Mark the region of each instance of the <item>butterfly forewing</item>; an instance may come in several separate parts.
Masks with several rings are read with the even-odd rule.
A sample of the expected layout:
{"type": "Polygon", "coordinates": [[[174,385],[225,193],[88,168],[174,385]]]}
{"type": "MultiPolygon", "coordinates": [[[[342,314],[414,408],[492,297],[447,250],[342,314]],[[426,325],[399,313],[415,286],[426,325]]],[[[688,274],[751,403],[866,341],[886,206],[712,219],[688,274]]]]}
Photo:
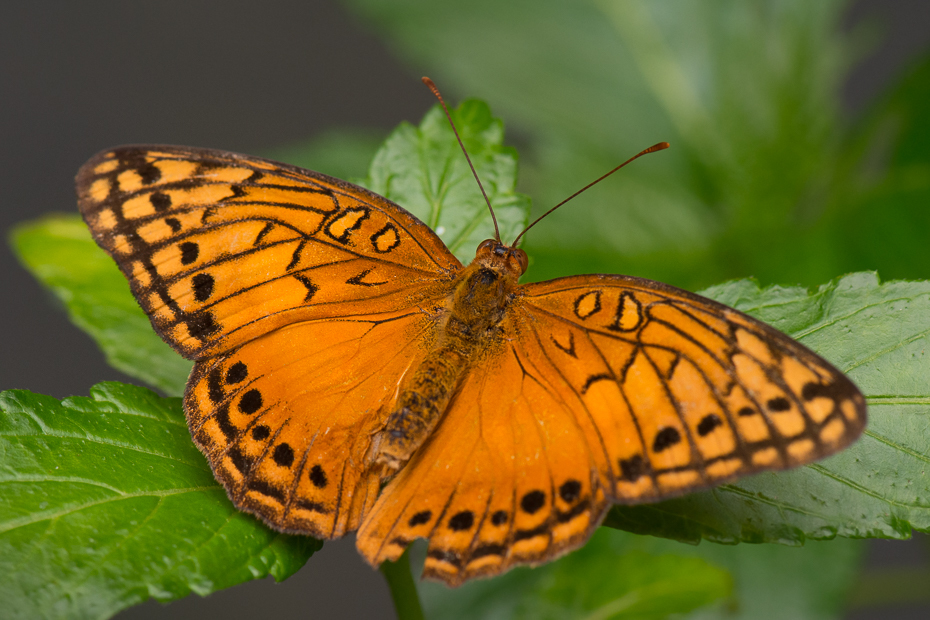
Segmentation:
{"type": "Polygon", "coordinates": [[[707,299],[651,281],[621,276],[579,276],[526,286],[521,310],[526,313],[523,333],[532,331],[545,350],[551,372],[563,375],[579,398],[572,402],[575,415],[597,419],[598,441],[610,436],[610,474],[616,482],[612,490],[612,501],[632,503],[674,496],[762,470],[779,469],[807,463],[840,450],[858,437],[865,425],[865,402],[858,390],[842,373],[800,344],[745,314],[707,299]]]}
{"type": "Polygon", "coordinates": [[[428,228],[400,207],[359,187],[326,176],[269,161],[212,150],[177,147],[125,147],[101,153],[80,169],[77,180],[80,209],[96,240],[115,258],[159,334],[186,357],[196,359],[232,348],[280,326],[303,320],[370,312],[372,307],[388,309],[410,307],[412,298],[424,296],[430,280],[448,275],[462,266],[428,228]]]}

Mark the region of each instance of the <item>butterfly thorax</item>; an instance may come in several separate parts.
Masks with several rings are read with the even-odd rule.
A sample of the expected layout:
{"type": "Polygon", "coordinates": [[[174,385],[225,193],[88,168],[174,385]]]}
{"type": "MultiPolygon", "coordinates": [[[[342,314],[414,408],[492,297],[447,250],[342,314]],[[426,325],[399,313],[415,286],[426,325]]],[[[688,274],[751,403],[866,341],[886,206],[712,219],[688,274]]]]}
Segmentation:
{"type": "Polygon", "coordinates": [[[514,300],[519,278],[526,269],[526,254],[521,250],[510,248],[491,239],[480,244],[475,258],[469,266],[461,270],[453,282],[444,313],[441,332],[426,359],[403,381],[395,409],[390,415],[377,443],[377,461],[398,470],[425,441],[436,426],[453,397],[460,381],[474,360],[494,342],[500,342],[500,325],[509,306],[514,300]]]}

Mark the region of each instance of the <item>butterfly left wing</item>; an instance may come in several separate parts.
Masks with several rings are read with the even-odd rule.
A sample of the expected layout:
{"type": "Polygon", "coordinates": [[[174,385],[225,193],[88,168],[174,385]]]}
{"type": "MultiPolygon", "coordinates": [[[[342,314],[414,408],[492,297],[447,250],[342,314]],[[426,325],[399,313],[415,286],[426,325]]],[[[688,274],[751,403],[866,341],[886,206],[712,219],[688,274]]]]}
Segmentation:
{"type": "Polygon", "coordinates": [[[414,537],[430,539],[425,575],[455,585],[474,576],[497,574],[514,565],[541,563],[583,544],[610,504],[656,501],[716,485],[753,472],[797,466],[838,451],[858,437],[866,423],[864,398],[850,381],[827,362],[788,337],[746,315],[705,298],[654,282],[622,276],[582,276],[523,286],[502,325],[502,341],[475,363],[433,436],[384,491],[359,531],[357,546],[371,564],[396,559],[414,537]]]}
{"type": "Polygon", "coordinates": [[[368,460],[372,434],[383,425],[399,381],[425,354],[419,338],[428,339],[435,311],[460,264],[434,233],[401,207],[360,187],[321,174],[266,160],[215,150],[167,146],[127,146],[100,153],[83,166],[76,177],[80,210],[96,241],[115,259],[156,331],[181,354],[197,361],[185,393],[185,411],[192,434],[234,503],[281,530],[334,538],[354,529],[380,489],[381,471],[368,460]]]}
{"type": "Polygon", "coordinates": [[[99,153],[81,168],[76,179],[79,208],[97,243],[115,259],[158,334],[187,359],[201,359],[225,351],[284,325],[300,321],[412,306],[416,293],[437,280],[447,279],[462,266],[430,229],[401,207],[363,188],[325,175],[259,158],[216,150],[171,146],[126,146],[99,153]]]}

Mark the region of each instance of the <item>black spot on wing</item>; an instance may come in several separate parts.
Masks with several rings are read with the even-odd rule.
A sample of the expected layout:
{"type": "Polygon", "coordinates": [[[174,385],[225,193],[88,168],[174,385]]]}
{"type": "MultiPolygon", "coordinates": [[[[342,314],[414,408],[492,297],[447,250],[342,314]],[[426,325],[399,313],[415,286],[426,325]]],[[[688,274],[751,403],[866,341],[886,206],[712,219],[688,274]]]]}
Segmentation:
{"type": "Polygon", "coordinates": [[[506,546],[500,544],[486,543],[478,546],[471,554],[470,558],[475,559],[491,555],[503,556],[506,551],[506,546]]]}
{"type": "Polygon", "coordinates": [[[229,449],[227,453],[233,466],[243,475],[247,475],[252,467],[252,460],[246,456],[238,445],[234,445],[229,449]]]}
{"type": "Polygon", "coordinates": [[[722,425],[721,419],[715,414],[709,414],[702,418],[697,427],[698,434],[703,437],[711,433],[718,427],[722,425]]]}
{"type": "Polygon", "coordinates": [[[227,384],[234,384],[239,383],[247,378],[248,374],[247,366],[242,361],[237,361],[227,371],[225,380],[227,384]]]}
{"type": "Polygon", "coordinates": [[[317,464],[310,470],[309,477],[312,484],[316,487],[322,489],[328,485],[328,479],[321,465],[317,464]]]}
{"type": "Polygon", "coordinates": [[[522,498],[520,504],[522,510],[529,514],[533,514],[543,507],[546,501],[546,494],[540,490],[534,490],[525,494],[522,498]]]}
{"type": "Polygon", "coordinates": [[[214,419],[219,428],[226,438],[227,442],[232,441],[238,433],[238,430],[232,423],[229,416],[229,409],[228,404],[226,404],[217,409],[214,419]]]}
{"type": "Polygon", "coordinates": [[[215,282],[214,278],[210,274],[204,273],[198,273],[192,279],[192,287],[195,299],[199,302],[205,302],[213,293],[215,282]]]}
{"type": "Polygon", "coordinates": [[[239,402],[238,407],[241,412],[248,415],[253,414],[262,408],[263,400],[260,391],[256,389],[252,389],[244,393],[239,402]]]}
{"type": "Polygon", "coordinates": [[[450,550],[434,549],[427,552],[428,557],[451,565],[457,568],[461,568],[461,560],[459,556],[456,552],[450,550]]]}
{"type": "Polygon", "coordinates": [[[281,503],[284,503],[286,496],[285,491],[275,486],[264,480],[256,478],[250,481],[247,486],[250,491],[253,491],[277,500],[281,503]]]}
{"type": "Polygon", "coordinates": [[[628,482],[634,482],[646,473],[647,467],[642,455],[637,454],[627,459],[623,459],[619,460],[619,465],[621,472],[621,479],[628,482]]]}
{"type": "Polygon", "coordinates": [[[282,467],[290,467],[294,461],[294,452],[290,445],[286,443],[281,443],[276,446],[273,452],[272,457],[276,464],[282,467]]]}
{"type": "Polygon", "coordinates": [[[161,170],[152,163],[145,163],[137,168],[136,171],[139,175],[144,185],[148,185],[158,181],[161,177],[161,170]]]}
{"type": "Polygon", "coordinates": [[[431,511],[426,510],[418,512],[411,517],[408,522],[408,525],[412,527],[428,523],[431,519],[432,515],[431,511]]]}
{"type": "Polygon", "coordinates": [[[677,444],[681,441],[681,434],[675,427],[665,427],[656,434],[653,444],[653,451],[657,453],[664,451],[664,450],[677,444]]]}
{"type": "Polygon", "coordinates": [[[215,321],[213,314],[208,311],[203,311],[190,316],[186,321],[190,335],[199,340],[205,340],[211,335],[219,330],[219,326],[215,321]]]}
{"type": "Polygon", "coordinates": [[[771,399],[767,402],[767,406],[770,411],[777,412],[782,412],[787,411],[791,409],[791,405],[787,398],[781,397],[776,397],[771,399]]]}
{"type": "Polygon", "coordinates": [[[582,486],[579,480],[570,479],[563,483],[559,488],[559,494],[563,501],[567,503],[573,503],[580,495],[582,486]]]}
{"type": "Polygon", "coordinates": [[[448,522],[448,527],[455,531],[463,531],[468,530],[474,525],[474,516],[472,511],[466,510],[453,515],[448,522]]]}
{"type": "Polygon", "coordinates": [[[225,395],[221,382],[221,369],[217,367],[210,371],[207,378],[208,398],[215,404],[222,402],[225,396],[225,395]]]}
{"type": "Polygon", "coordinates": [[[172,203],[170,196],[161,192],[153,192],[149,197],[150,202],[156,211],[161,211],[169,209],[172,203]]]}
{"type": "Polygon", "coordinates": [[[199,256],[199,244],[188,241],[182,243],[178,246],[181,253],[181,263],[184,265],[195,263],[199,256]]]}

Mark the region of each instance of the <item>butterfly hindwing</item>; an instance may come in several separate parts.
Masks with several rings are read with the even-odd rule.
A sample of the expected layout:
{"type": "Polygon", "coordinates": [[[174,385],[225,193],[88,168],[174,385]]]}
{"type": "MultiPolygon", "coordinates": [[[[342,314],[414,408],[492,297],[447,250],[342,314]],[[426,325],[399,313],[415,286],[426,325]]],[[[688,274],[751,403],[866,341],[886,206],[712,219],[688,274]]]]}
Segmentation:
{"type": "Polygon", "coordinates": [[[581,544],[599,523],[607,506],[605,484],[583,432],[560,401],[560,395],[546,386],[546,379],[534,375],[531,358],[509,346],[501,346],[498,353],[474,367],[431,438],[383,492],[358,534],[357,547],[372,565],[397,558],[415,537],[429,539],[424,575],[455,586],[472,577],[495,575],[517,564],[539,564],[581,544]]]}
{"type": "Polygon", "coordinates": [[[391,412],[400,378],[422,361],[424,350],[417,345],[419,339],[429,338],[435,327],[422,313],[410,311],[340,319],[309,321],[286,326],[220,355],[197,362],[185,395],[185,410],[194,440],[207,456],[216,475],[237,507],[259,516],[278,530],[333,539],[355,529],[378,495],[384,471],[370,459],[372,434],[383,426],[385,416],[391,412]]]}
{"type": "Polygon", "coordinates": [[[372,309],[407,307],[412,293],[423,295],[423,283],[449,274],[461,266],[429,228],[398,206],[353,184],[284,164],[214,150],[179,147],[121,147],[95,156],[79,171],[77,182],[80,209],[97,242],[111,254],[131,283],[131,289],[160,335],[185,357],[196,359],[232,348],[283,325],[322,317],[351,315],[372,309]]]}

